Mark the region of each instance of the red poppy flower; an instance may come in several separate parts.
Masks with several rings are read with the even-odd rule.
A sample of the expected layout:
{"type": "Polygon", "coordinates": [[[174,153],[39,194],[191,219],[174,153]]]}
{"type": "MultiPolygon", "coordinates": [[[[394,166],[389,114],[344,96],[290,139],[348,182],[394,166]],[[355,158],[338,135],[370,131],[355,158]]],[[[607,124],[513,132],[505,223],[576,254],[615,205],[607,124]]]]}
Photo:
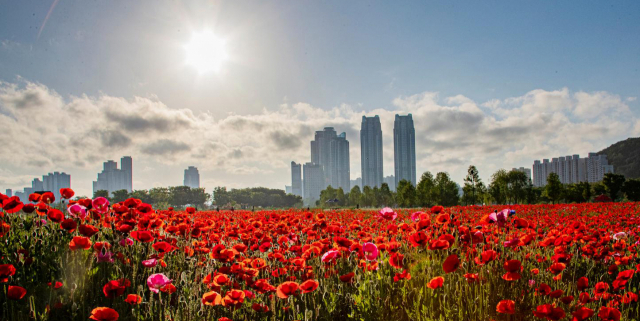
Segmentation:
{"type": "Polygon", "coordinates": [[[437,214],[441,213],[444,209],[444,207],[442,206],[436,205],[431,208],[431,213],[436,214],[437,214]]]}
{"type": "Polygon", "coordinates": [[[69,244],[69,248],[72,250],[76,250],[81,249],[86,250],[91,248],[92,244],[92,242],[88,239],[90,238],[79,236],[74,236],[72,240],[71,240],[69,244]]]}
{"type": "Polygon", "coordinates": [[[15,275],[16,270],[15,267],[11,264],[0,264],[0,282],[7,282],[9,277],[15,275]]]}
{"type": "Polygon", "coordinates": [[[403,263],[404,255],[401,254],[396,252],[397,253],[394,253],[390,256],[389,261],[390,265],[394,267],[394,268],[401,269],[404,267],[403,263]]]}
{"type": "Polygon", "coordinates": [[[236,308],[243,303],[246,295],[244,291],[240,290],[230,290],[232,291],[228,291],[222,301],[223,306],[234,307],[236,308]]]}
{"type": "Polygon", "coordinates": [[[55,197],[53,193],[51,192],[46,192],[42,194],[40,198],[40,201],[46,204],[50,204],[54,202],[55,201],[55,197]]]}
{"type": "Polygon", "coordinates": [[[514,314],[515,312],[515,302],[511,300],[502,300],[497,304],[496,311],[499,313],[510,314],[514,314]]]}
{"type": "Polygon", "coordinates": [[[340,280],[345,283],[352,284],[354,280],[355,274],[354,272],[351,272],[344,275],[340,276],[340,280]]]}
{"type": "Polygon", "coordinates": [[[555,263],[551,265],[549,269],[552,273],[557,274],[561,273],[566,267],[567,266],[563,263],[555,263]]]}
{"type": "Polygon", "coordinates": [[[205,293],[202,298],[202,303],[205,305],[213,306],[222,304],[222,296],[218,293],[214,291],[210,291],[210,292],[205,293]]]}
{"type": "Polygon", "coordinates": [[[175,250],[175,247],[174,247],[170,244],[167,242],[161,241],[163,242],[157,242],[153,244],[153,248],[160,253],[167,253],[172,251],[175,250]]]}
{"type": "Polygon", "coordinates": [[[60,210],[53,208],[49,208],[47,212],[47,217],[53,222],[59,223],[63,221],[64,219],[64,215],[60,210]]]}
{"type": "Polygon", "coordinates": [[[41,195],[37,193],[33,193],[29,195],[28,200],[31,202],[38,203],[41,199],[41,195]]]}
{"type": "Polygon", "coordinates": [[[77,227],[77,224],[75,220],[71,219],[65,219],[60,223],[60,227],[65,230],[69,232],[69,233],[73,233],[77,227]]]}
{"type": "Polygon", "coordinates": [[[588,279],[585,277],[580,277],[577,282],[577,287],[578,291],[584,291],[587,287],[588,289],[588,279]]]}
{"type": "Polygon", "coordinates": [[[62,198],[67,199],[69,199],[73,197],[75,193],[71,188],[63,188],[59,190],[62,198]]]}
{"type": "Polygon", "coordinates": [[[78,230],[83,236],[90,237],[94,235],[99,232],[99,229],[91,225],[89,225],[81,224],[78,230]]]}
{"type": "Polygon", "coordinates": [[[444,278],[439,276],[432,279],[428,282],[427,286],[432,289],[436,289],[442,287],[444,282],[444,278]]]}
{"type": "Polygon", "coordinates": [[[289,296],[296,295],[299,290],[299,284],[295,282],[285,282],[281,284],[277,287],[276,293],[279,298],[283,299],[287,299],[289,296]]]}
{"type": "Polygon", "coordinates": [[[23,288],[19,286],[9,286],[7,292],[7,297],[12,300],[19,300],[23,298],[26,294],[27,293],[26,289],[23,288]]]}
{"type": "Polygon", "coordinates": [[[137,241],[145,243],[150,242],[154,240],[154,237],[152,233],[148,231],[138,231],[140,230],[131,232],[131,237],[137,240],[137,241]]]}
{"type": "Polygon", "coordinates": [[[545,318],[548,320],[559,320],[565,317],[565,313],[563,309],[562,308],[554,307],[554,306],[550,304],[547,304],[538,306],[537,307],[535,311],[533,311],[534,316],[538,317],[539,318],[545,318]]]}
{"type": "Polygon", "coordinates": [[[300,287],[302,291],[302,293],[309,293],[314,291],[318,288],[319,284],[319,282],[314,280],[307,280],[300,284],[300,287]]]}
{"type": "Polygon", "coordinates": [[[118,320],[119,316],[119,315],[116,310],[106,307],[99,307],[94,309],[93,309],[91,313],[90,319],[98,321],[114,321],[118,320]]]}
{"type": "Polygon", "coordinates": [[[450,273],[456,271],[460,265],[460,261],[457,255],[456,254],[452,254],[446,258],[443,264],[443,269],[445,273],[450,273]]]}
{"type": "Polygon", "coordinates": [[[5,199],[1,202],[0,206],[6,213],[10,214],[15,213],[21,210],[22,209],[24,205],[17,196],[12,196],[12,197],[5,199]]]}
{"type": "Polygon", "coordinates": [[[119,296],[123,295],[126,288],[125,283],[126,282],[121,282],[121,280],[114,280],[107,282],[103,287],[103,292],[105,296],[106,297],[112,299],[119,296]]]}
{"type": "Polygon", "coordinates": [[[581,321],[589,319],[590,317],[594,315],[594,311],[586,307],[582,306],[577,309],[572,313],[573,319],[572,321],[581,321]]]}
{"type": "Polygon", "coordinates": [[[420,247],[424,246],[428,244],[429,238],[426,233],[422,231],[418,231],[418,232],[412,234],[409,238],[410,243],[415,247],[420,247]]]}
{"type": "Polygon", "coordinates": [[[598,315],[601,319],[603,321],[619,321],[621,317],[621,312],[615,308],[606,307],[602,306],[604,307],[601,307],[599,312],[598,315]]]}
{"type": "Polygon", "coordinates": [[[269,311],[269,307],[267,305],[263,304],[254,303],[252,306],[252,309],[257,312],[267,312],[269,311]]]}
{"type": "Polygon", "coordinates": [[[128,294],[125,300],[124,301],[132,305],[136,305],[141,303],[142,301],[142,297],[138,295],[134,294],[128,294]]]}

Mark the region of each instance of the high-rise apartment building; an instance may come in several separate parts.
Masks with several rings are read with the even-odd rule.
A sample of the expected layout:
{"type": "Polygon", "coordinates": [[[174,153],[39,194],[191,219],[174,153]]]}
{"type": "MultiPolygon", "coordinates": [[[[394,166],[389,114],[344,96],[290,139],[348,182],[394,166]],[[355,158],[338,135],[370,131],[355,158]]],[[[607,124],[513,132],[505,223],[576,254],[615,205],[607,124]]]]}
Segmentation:
{"type": "Polygon", "coordinates": [[[534,161],[533,168],[533,185],[539,187],[546,186],[549,173],[556,173],[563,184],[570,184],[582,182],[586,182],[593,183],[601,181],[606,173],[613,173],[613,165],[608,164],[607,155],[599,155],[590,152],[588,158],[581,158],[577,155],[567,156],[549,159],[538,160],[534,161]]]}
{"type": "Polygon", "coordinates": [[[311,162],[320,165],[323,169],[324,181],[325,187],[330,185],[334,188],[341,188],[348,191],[350,184],[349,143],[346,139],[346,133],[337,134],[333,127],[326,127],[321,131],[316,131],[314,139],[310,144],[311,154],[311,162]]]}
{"type": "Polygon", "coordinates": [[[6,189],[5,194],[7,197],[11,197],[13,196],[13,192],[12,189],[6,189]]]}
{"type": "Polygon", "coordinates": [[[386,183],[391,191],[395,192],[396,190],[397,185],[396,184],[396,177],[393,175],[389,175],[391,176],[385,176],[383,180],[383,183],[386,183]]]}
{"type": "Polygon", "coordinates": [[[292,160],[291,165],[291,194],[303,197],[302,184],[302,164],[298,164],[292,160]]]}
{"type": "Polygon", "coordinates": [[[132,157],[126,156],[121,159],[121,169],[118,169],[118,163],[112,160],[103,163],[103,171],[98,174],[97,180],[93,182],[93,191],[94,193],[100,190],[104,190],[108,191],[110,195],[115,191],[124,189],[131,193],[132,189],[132,157]]]}
{"type": "Polygon", "coordinates": [[[192,188],[200,188],[200,177],[199,172],[197,168],[193,166],[189,166],[188,168],[184,170],[184,174],[183,185],[192,188]]]}
{"type": "Polygon", "coordinates": [[[532,174],[531,169],[522,167],[518,168],[512,168],[512,171],[519,171],[525,173],[529,181],[530,180],[532,179],[532,174]]]}
{"type": "Polygon", "coordinates": [[[303,203],[308,206],[315,206],[316,201],[320,199],[320,195],[321,191],[325,188],[323,168],[321,165],[310,162],[303,164],[303,174],[304,192],[303,203]]]}
{"type": "Polygon", "coordinates": [[[14,196],[18,196],[22,202],[26,203],[30,201],[28,201],[29,195],[36,192],[40,193],[49,191],[53,193],[57,203],[61,198],[60,189],[65,188],[70,188],[70,175],[63,172],[54,172],[42,176],[42,180],[35,178],[32,180],[31,187],[26,187],[21,191],[16,191],[14,196]]]}
{"type": "Polygon", "coordinates": [[[361,149],[361,159],[362,187],[366,186],[375,187],[380,187],[383,182],[383,154],[382,135],[380,119],[378,115],[371,117],[362,116],[362,120],[360,133],[361,149]]]}
{"type": "Polygon", "coordinates": [[[412,185],[416,186],[416,165],[415,142],[415,132],[412,114],[410,114],[403,116],[396,114],[394,124],[394,158],[395,180],[395,187],[402,179],[409,181],[412,185]]]}

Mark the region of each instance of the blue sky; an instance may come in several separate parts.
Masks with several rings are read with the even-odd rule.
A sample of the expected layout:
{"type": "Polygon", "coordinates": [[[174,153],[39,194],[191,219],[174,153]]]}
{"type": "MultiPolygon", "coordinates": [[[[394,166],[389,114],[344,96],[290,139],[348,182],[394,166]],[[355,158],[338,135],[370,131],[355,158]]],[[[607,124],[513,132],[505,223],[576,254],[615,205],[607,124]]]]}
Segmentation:
{"type": "MultiPolygon", "coordinates": [[[[209,119],[210,123],[201,126],[216,128],[240,118],[261,129],[256,119],[280,116],[284,107],[294,110],[296,126],[282,127],[286,134],[304,136],[291,146],[274,141],[269,165],[249,159],[248,155],[259,155],[256,142],[242,142],[256,137],[238,130],[237,139],[201,136],[198,143],[184,140],[183,157],[144,154],[143,140],[137,137],[128,145],[102,149],[103,156],[69,165],[52,156],[32,167],[10,160],[0,181],[12,188],[20,187],[28,177],[63,168],[77,175],[80,191],[87,188],[105,158],[119,158],[123,152],[131,154],[150,170],[160,168],[177,173],[163,181],[139,178],[139,188],[180,184],[183,167],[196,164],[212,177],[207,186],[255,184],[281,188],[288,182],[287,162],[309,160],[308,142],[314,131],[331,124],[351,135],[353,161],[359,158],[356,119],[364,113],[407,112],[420,107],[407,105],[412,101],[420,101],[426,115],[434,111],[481,113],[485,125],[500,121],[497,127],[508,126],[546,115],[574,127],[580,149],[576,151],[543,129],[536,144],[506,138],[498,152],[493,147],[470,152],[435,150],[433,146],[456,145],[464,133],[440,133],[417,143],[424,151],[417,170],[449,171],[456,180],[461,180],[461,173],[472,161],[486,178],[498,167],[529,166],[538,152],[541,158],[599,150],[622,138],[638,135],[640,83],[640,3],[635,1],[531,1],[381,2],[368,1],[302,2],[280,1],[60,1],[53,9],[38,39],[38,34],[53,1],[0,1],[0,79],[4,85],[5,101],[0,100],[0,113],[17,118],[11,110],[9,95],[29,94],[29,83],[45,98],[58,97],[61,110],[69,110],[75,100],[86,96],[88,104],[101,105],[100,100],[134,101],[136,97],[160,104],[154,112],[190,112],[195,120],[209,119]],[[200,74],[184,62],[184,47],[193,33],[207,29],[226,39],[229,58],[219,73],[200,74]],[[210,155],[202,159],[192,156],[205,150],[202,141],[214,141],[221,144],[213,149],[234,155],[243,150],[247,159],[228,157],[211,161],[210,155]],[[556,93],[568,109],[546,104],[532,109],[526,107],[527,96],[533,101],[556,93]],[[619,111],[616,117],[594,119],[578,113],[594,109],[619,111]],[[602,135],[589,140],[578,130],[587,128],[602,135]],[[478,110],[471,110],[459,95],[472,102],[478,110]],[[579,99],[581,92],[589,95],[589,103],[579,99]],[[614,124],[619,130],[605,130],[614,124]]],[[[352,162],[352,179],[359,174],[359,163],[352,162]]],[[[385,162],[385,175],[391,175],[393,163],[385,162]]],[[[69,153],[68,145],[60,144],[58,153],[69,153]]],[[[426,136],[435,135],[425,124],[423,131],[426,136]]],[[[466,117],[453,116],[452,126],[466,117]]],[[[392,148],[384,150],[392,160],[392,148]]],[[[106,131],[98,124],[94,131],[106,131]]],[[[467,142],[475,147],[483,142],[467,142]]]]}

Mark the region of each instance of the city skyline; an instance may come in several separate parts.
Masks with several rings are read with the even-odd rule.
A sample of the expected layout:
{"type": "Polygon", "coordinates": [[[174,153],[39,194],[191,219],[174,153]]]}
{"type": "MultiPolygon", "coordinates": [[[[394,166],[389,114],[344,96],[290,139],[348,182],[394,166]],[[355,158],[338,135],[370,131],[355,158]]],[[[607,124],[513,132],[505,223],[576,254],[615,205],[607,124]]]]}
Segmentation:
{"type": "Polygon", "coordinates": [[[334,126],[350,140],[350,179],[361,177],[359,129],[362,117],[380,116],[384,154],[383,175],[394,174],[393,141],[393,116],[412,114],[415,125],[416,173],[446,171],[460,185],[470,164],[475,165],[485,183],[498,168],[528,167],[542,155],[586,155],[627,138],[640,136],[640,25],[633,13],[640,10],[638,2],[604,3],[583,6],[572,3],[486,3],[465,0],[457,5],[408,1],[403,4],[353,2],[329,5],[276,2],[188,2],[159,0],[155,2],[58,2],[55,7],[43,2],[8,1],[0,17],[0,139],[17,147],[0,150],[0,188],[19,190],[44,173],[63,170],[73,177],[72,186],[79,195],[89,195],[103,161],[129,155],[137,160],[132,186],[142,189],[181,184],[184,168],[197,163],[202,178],[200,184],[211,192],[215,186],[282,188],[290,182],[290,160],[308,161],[309,143],[317,129],[334,126]],[[192,38],[212,33],[225,41],[224,51],[214,65],[194,59],[192,38]]]}

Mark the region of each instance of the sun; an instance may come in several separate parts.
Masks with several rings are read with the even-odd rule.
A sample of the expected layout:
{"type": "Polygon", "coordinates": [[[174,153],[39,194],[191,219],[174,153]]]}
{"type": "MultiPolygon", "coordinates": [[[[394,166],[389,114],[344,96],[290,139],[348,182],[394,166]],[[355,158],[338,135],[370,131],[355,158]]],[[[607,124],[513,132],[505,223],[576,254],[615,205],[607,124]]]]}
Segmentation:
{"type": "Polygon", "coordinates": [[[186,52],[186,64],[193,66],[199,73],[215,72],[219,72],[222,65],[228,58],[226,47],[226,41],[219,37],[209,30],[205,30],[205,31],[193,33],[190,42],[185,45],[184,48],[186,52]]]}

